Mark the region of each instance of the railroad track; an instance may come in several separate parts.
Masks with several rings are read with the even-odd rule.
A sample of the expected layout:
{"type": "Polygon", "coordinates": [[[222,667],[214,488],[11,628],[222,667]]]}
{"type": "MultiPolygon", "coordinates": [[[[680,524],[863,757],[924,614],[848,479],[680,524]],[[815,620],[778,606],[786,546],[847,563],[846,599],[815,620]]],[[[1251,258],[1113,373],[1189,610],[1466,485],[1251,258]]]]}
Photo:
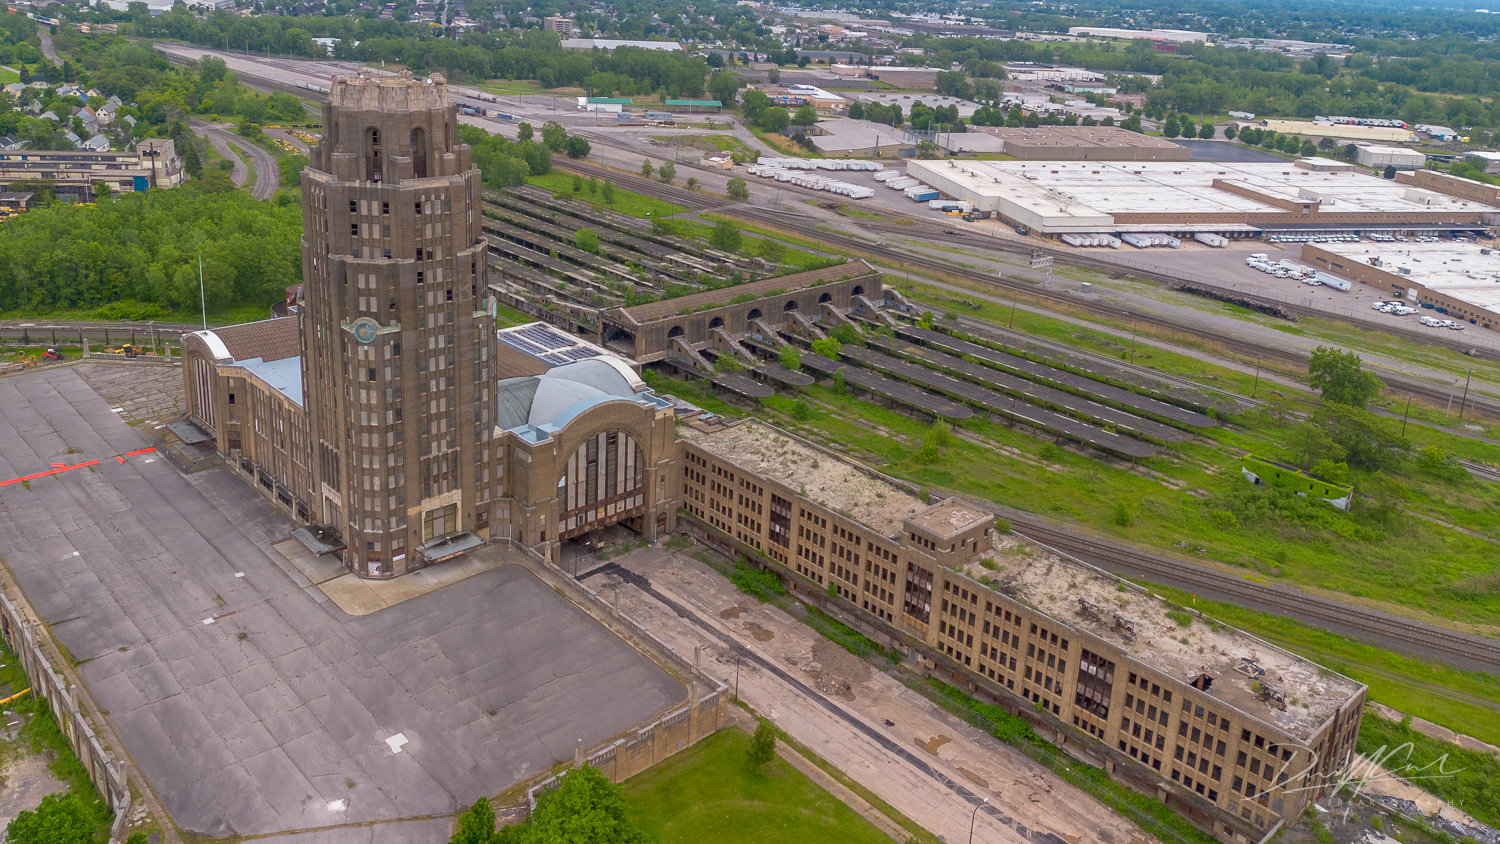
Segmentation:
{"type": "Polygon", "coordinates": [[[1137,573],[1156,580],[1221,595],[1240,605],[1267,609],[1286,616],[1307,620],[1321,627],[1353,630],[1378,638],[1407,644],[1446,656],[1446,661],[1475,665],[1493,673],[1500,668],[1500,641],[1458,632],[1283,587],[1246,581],[1189,561],[1180,561],[1158,553],[1141,551],[1119,543],[1072,534],[1026,514],[1007,514],[1016,535],[1102,568],[1137,573]]]}
{"type": "MultiPolygon", "coordinates": [[[[1074,534],[1028,514],[1006,512],[1017,534],[1100,567],[1127,571],[1241,604],[1304,620],[1318,626],[1416,650],[1420,657],[1439,655],[1446,661],[1491,672],[1500,671],[1500,641],[1486,639],[1275,585],[1250,582],[1202,564],[1093,537],[1074,534]]],[[[1025,290],[1028,294],[1113,318],[1124,316],[1140,322],[1209,339],[1233,351],[1253,357],[1304,365],[1307,359],[1299,353],[1226,337],[1152,315],[1075,299],[1020,284],[1007,284],[985,275],[842,235],[819,231],[817,237],[831,248],[858,251],[979,281],[1000,288],[1025,290]]],[[[557,166],[589,175],[605,175],[622,187],[700,210],[722,205],[710,198],[638,177],[570,160],[557,166]]],[[[735,205],[736,217],[786,227],[786,215],[748,205],[735,205]]],[[[1413,382],[1399,385],[1412,394],[1440,402],[1449,397],[1442,389],[1413,382]]],[[[1480,471],[1500,473],[1481,466],[1480,471]]],[[[1500,416],[1500,406],[1490,406],[1500,416]]]]}
{"type": "MultiPolygon", "coordinates": [[[[1125,307],[1095,302],[1035,287],[1031,283],[988,275],[942,261],[838,233],[818,231],[816,235],[829,249],[866,253],[884,260],[959,277],[1000,290],[1025,292],[1029,297],[1108,318],[1129,320],[1138,324],[1196,337],[1248,358],[1306,367],[1307,355],[1298,351],[1231,337],[1212,330],[1125,307]]],[[[724,205],[722,201],[695,192],[585,162],[569,160],[554,163],[558,169],[609,178],[621,187],[701,211],[724,205]]],[[[1407,393],[1430,404],[1441,405],[1459,400],[1459,394],[1448,388],[1393,374],[1383,374],[1382,378],[1393,393],[1407,393]]],[[[789,223],[788,214],[746,204],[735,204],[734,216],[773,226],[786,227],[789,223]]],[[[1470,393],[1464,408],[1500,420],[1500,401],[1470,393]]],[[[1109,273],[1123,272],[1121,267],[1068,254],[1053,253],[1059,260],[1109,273]]],[[[1132,271],[1131,274],[1171,282],[1171,278],[1132,271]]],[[[974,239],[956,238],[953,242],[977,245],[974,239]]],[[[992,248],[1006,250],[1005,241],[996,241],[992,248]]],[[[913,236],[908,226],[900,234],[913,236]]],[[[1007,250],[1026,252],[1030,247],[1007,250]]],[[[1315,311],[1305,312],[1327,317],[1315,311]]]]}

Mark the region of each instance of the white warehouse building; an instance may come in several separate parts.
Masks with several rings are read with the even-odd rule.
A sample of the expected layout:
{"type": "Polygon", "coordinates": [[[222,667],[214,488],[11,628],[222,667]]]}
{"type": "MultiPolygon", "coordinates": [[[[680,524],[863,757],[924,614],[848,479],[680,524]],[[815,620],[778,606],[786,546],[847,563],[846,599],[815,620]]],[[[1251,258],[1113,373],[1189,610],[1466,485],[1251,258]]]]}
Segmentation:
{"type": "Polygon", "coordinates": [[[1394,167],[1398,169],[1422,169],[1427,161],[1425,155],[1417,151],[1399,147],[1376,145],[1361,145],[1356,148],[1356,161],[1363,166],[1382,169],[1386,167],[1394,167]]]}

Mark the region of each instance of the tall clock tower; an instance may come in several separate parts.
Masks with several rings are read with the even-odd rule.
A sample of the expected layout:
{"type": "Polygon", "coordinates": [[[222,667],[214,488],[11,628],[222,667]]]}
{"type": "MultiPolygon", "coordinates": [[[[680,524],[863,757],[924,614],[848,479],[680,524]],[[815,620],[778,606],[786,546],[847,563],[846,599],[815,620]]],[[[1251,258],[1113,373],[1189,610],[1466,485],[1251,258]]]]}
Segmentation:
{"type": "Polygon", "coordinates": [[[469,148],[458,140],[456,114],[442,77],[376,76],[367,72],[355,77],[334,77],[323,113],[323,137],[302,174],[304,310],[302,344],[303,382],[318,519],[343,534],[348,568],[363,577],[390,578],[483,543],[488,537],[491,503],[500,496],[499,460],[492,443],[496,340],[493,312],[484,294],[486,247],[480,231],[481,173],[471,164],[469,148]]]}

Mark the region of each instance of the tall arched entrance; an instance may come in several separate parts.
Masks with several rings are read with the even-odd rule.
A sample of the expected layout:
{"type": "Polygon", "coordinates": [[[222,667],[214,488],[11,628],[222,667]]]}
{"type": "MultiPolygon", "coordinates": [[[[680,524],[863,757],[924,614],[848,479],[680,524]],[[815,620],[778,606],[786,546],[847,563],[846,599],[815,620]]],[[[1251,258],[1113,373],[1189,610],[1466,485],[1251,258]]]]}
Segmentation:
{"type": "Polygon", "coordinates": [[[567,458],[557,484],[559,540],[568,540],[621,523],[636,533],[643,533],[642,517],[646,508],[645,468],[641,447],[632,434],[622,430],[609,430],[594,435],[579,445],[567,458]]]}

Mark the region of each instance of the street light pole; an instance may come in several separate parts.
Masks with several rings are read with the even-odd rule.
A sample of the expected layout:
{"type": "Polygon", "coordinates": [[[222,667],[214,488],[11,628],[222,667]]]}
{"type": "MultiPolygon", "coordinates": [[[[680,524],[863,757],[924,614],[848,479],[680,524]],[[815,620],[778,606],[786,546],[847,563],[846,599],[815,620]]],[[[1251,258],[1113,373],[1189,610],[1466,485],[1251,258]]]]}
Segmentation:
{"type": "Polygon", "coordinates": [[[203,276],[202,257],[200,252],[198,256],[200,289],[200,305],[204,330],[207,330],[206,317],[206,300],[203,276]]]}
{"type": "Polygon", "coordinates": [[[983,797],[981,803],[976,805],[972,814],[971,815],[971,826],[969,836],[969,844],[972,844],[973,840],[973,832],[975,823],[977,819],[977,813],[982,807],[988,805],[990,801],[988,797],[983,797]]]}

